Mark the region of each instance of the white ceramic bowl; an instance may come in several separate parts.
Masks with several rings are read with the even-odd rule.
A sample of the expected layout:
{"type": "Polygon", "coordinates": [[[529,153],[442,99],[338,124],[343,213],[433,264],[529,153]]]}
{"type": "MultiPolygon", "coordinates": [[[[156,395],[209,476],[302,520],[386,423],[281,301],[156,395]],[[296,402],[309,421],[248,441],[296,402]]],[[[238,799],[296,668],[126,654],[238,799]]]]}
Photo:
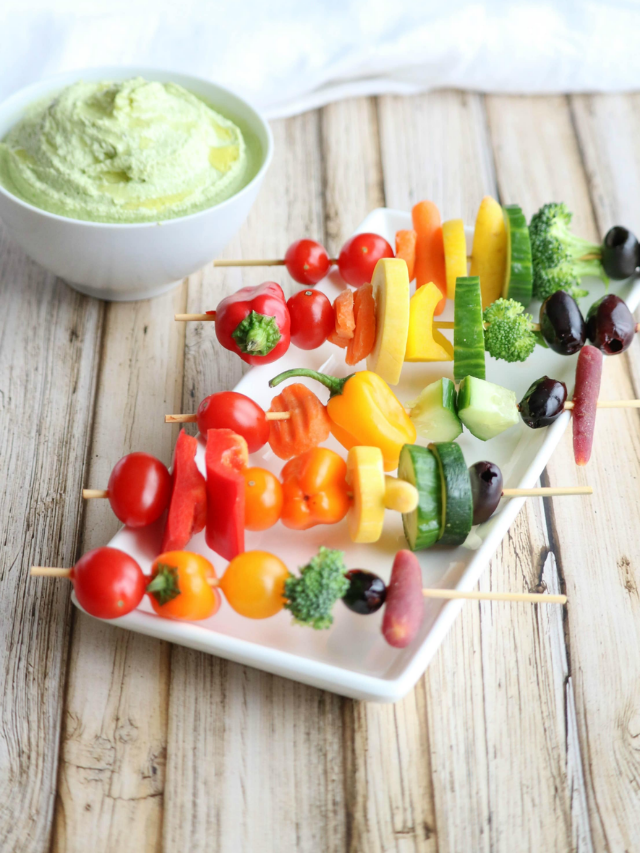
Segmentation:
{"type": "Polygon", "coordinates": [[[198,270],[217,256],[244,222],[259,190],[273,154],[273,137],[267,122],[245,101],[228,90],[202,79],[181,74],[142,67],[101,67],[65,73],[31,85],[17,92],[0,105],[0,140],[20,120],[26,107],[39,99],[52,95],[77,80],[122,80],[137,76],[160,82],[175,82],[205,99],[222,113],[243,122],[258,137],[262,150],[261,167],[249,184],[229,199],[203,211],[179,218],[150,223],[116,224],[90,222],[67,218],[39,209],[21,200],[0,185],[0,216],[11,235],[30,257],[83,293],[106,300],[125,301],[147,298],[164,293],[186,276],[198,270]]]}

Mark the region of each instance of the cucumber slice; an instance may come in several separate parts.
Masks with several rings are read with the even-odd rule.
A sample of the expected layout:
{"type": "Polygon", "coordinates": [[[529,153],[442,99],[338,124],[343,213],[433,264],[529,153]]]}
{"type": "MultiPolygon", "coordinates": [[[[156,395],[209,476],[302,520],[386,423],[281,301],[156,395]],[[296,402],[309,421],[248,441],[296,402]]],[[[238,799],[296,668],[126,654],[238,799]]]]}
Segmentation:
{"type": "Polygon", "coordinates": [[[485,379],[485,355],[481,289],[479,277],[458,277],[456,284],[454,311],[454,379],[458,382],[468,375],[485,379]]]}
{"type": "Polygon", "coordinates": [[[438,461],[442,478],[444,513],[442,532],[439,541],[441,545],[454,546],[461,545],[466,539],[472,527],[473,515],[473,504],[471,486],[469,473],[460,446],[454,443],[436,443],[428,446],[438,461]]]}
{"type": "Polygon", "coordinates": [[[526,308],[532,300],[532,258],[529,232],[524,214],[518,205],[508,205],[503,207],[507,236],[507,259],[503,292],[503,297],[512,299],[519,302],[526,308]]]}
{"type": "Polygon", "coordinates": [[[411,405],[410,417],[419,435],[428,440],[434,442],[453,441],[462,431],[462,425],[457,414],[457,395],[454,382],[447,378],[442,378],[425,387],[416,400],[411,405]]]}
{"type": "Polygon", "coordinates": [[[434,454],[426,447],[415,445],[404,445],[400,453],[398,469],[398,478],[407,481],[417,488],[419,496],[418,506],[411,512],[402,515],[405,536],[412,551],[425,549],[433,545],[439,538],[443,523],[442,502],[443,492],[439,465],[434,454]]]}
{"type": "Polygon", "coordinates": [[[509,389],[487,381],[468,376],[461,382],[458,395],[458,415],[461,421],[474,436],[484,441],[491,439],[519,422],[519,412],[515,393],[509,389]]]}

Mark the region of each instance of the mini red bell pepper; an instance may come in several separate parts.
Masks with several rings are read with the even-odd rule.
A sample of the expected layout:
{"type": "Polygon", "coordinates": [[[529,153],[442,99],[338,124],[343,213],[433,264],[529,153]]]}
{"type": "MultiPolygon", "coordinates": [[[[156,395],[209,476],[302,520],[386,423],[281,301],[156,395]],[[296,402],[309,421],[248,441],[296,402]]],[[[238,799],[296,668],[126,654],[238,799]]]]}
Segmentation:
{"type": "Polygon", "coordinates": [[[167,518],[164,530],[161,553],[177,550],[182,550],[193,536],[205,527],[206,517],[206,487],[205,480],[196,465],[195,458],[197,447],[197,439],[181,430],[175,447],[172,474],[172,488],[167,518]]]}
{"type": "Polygon", "coordinates": [[[244,551],[245,493],[245,480],[243,472],[248,462],[248,449],[246,440],[241,436],[228,429],[210,429],[207,433],[207,445],[205,454],[207,503],[206,544],[213,550],[229,561],[244,551]]]}
{"type": "Polygon", "coordinates": [[[227,297],[220,302],[215,312],[215,326],[217,338],[223,347],[237,354],[247,363],[252,364],[271,363],[284,355],[290,345],[290,316],[282,288],[275,282],[266,282],[255,287],[246,287],[227,297]]]}

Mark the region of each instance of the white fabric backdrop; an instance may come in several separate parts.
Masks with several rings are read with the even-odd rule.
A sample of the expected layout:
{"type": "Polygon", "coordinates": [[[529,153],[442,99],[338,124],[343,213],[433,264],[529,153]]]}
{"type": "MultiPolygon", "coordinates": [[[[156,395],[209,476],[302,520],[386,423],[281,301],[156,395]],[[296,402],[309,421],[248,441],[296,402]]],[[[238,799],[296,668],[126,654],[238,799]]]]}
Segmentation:
{"type": "Polygon", "coordinates": [[[0,99],[27,83],[58,72],[89,66],[115,64],[144,64],[206,77],[233,88],[271,116],[290,115],[342,97],[386,92],[407,93],[449,86],[493,92],[536,93],[640,89],[640,3],[635,0],[490,0],[484,3],[469,0],[341,0],[153,0],[0,0],[0,99]]]}

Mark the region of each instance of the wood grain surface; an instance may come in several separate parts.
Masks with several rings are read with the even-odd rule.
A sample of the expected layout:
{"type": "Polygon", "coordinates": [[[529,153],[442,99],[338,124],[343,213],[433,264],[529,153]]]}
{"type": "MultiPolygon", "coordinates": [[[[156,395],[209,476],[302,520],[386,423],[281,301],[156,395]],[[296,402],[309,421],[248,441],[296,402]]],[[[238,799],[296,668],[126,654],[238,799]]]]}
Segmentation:
{"type": "MultiPolygon", "coordinates": [[[[467,604],[413,694],[394,706],[359,703],[235,664],[98,623],[72,608],[68,582],[27,578],[29,564],[71,565],[81,552],[105,543],[118,527],[106,502],[81,503],[81,487],[104,487],[113,463],[124,453],[143,448],[169,463],[178,428],[162,423],[165,411],[194,412],[201,397],[237,383],[243,364],[218,346],[210,324],[174,324],[173,313],[207,311],[225,294],[265,279],[264,269],[205,269],[156,301],[108,305],[80,296],[29,261],[0,227],[0,521],[3,537],[0,567],[0,849],[4,853],[165,851],[171,853],[424,851],[428,853],[640,851],[640,412],[631,410],[599,413],[594,457],[587,470],[576,470],[567,436],[542,477],[544,485],[593,485],[592,501],[529,500],[479,583],[480,590],[534,590],[539,583],[570,596],[567,610],[486,602],[467,604]]],[[[521,205],[528,217],[545,201],[564,200],[575,213],[575,230],[594,238],[619,221],[640,233],[640,96],[492,97],[445,91],[409,98],[354,99],[273,124],[277,155],[249,219],[224,254],[228,257],[278,257],[296,237],[314,236],[334,254],[372,207],[406,208],[427,196],[448,216],[471,222],[484,193],[521,205]]],[[[605,364],[603,397],[640,397],[640,342],[605,364]]],[[[267,274],[292,293],[294,286],[284,270],[275,267],[267,274]]]]}

